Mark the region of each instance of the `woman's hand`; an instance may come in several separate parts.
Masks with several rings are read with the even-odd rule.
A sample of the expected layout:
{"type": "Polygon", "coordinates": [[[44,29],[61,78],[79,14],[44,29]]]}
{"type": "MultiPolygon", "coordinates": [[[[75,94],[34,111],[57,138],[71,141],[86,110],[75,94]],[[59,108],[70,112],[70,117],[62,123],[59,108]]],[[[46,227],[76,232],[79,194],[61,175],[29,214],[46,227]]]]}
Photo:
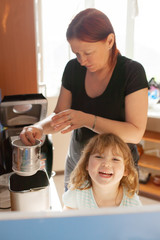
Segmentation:
{"type": "Polygon", "coordinates": [[[59,113],[52,117],[51,121],[51,125],[54,130],[55,131],[57,132],[61,131],[61,133],[67,133],[75,129],[77,129],[83,127],[85,125],[86,113],[80,111],[69,109],[64,111],[63,111],[59,113]]]}
{"type": "Polygon", "coordinates": [[[34,125],[28,126],[23,128],[22,132],[20,133],[20,137],[22,141],[25,145],[31,145],[35,144],[35,140],[38,139],[40,140],[44,134],[52,133],[52,134],[60,132],[64,134],[76,129],[83,127],[86,127],[92,129],[93,124],[95,116],[90,114],[84,113],[85,112],[70,109],[62,111],[56,114],[54,113],[47,118],[38,123],[34,125]]]}
{"type": "Polygon", "coordinates": [[[31,126],[25,127],[23,129],[20,134],[20,137],[22,141],[25,145],[29,145],[30,146],[35,144],[35,140],[37,139],[41,139],[43,134],[43,128],[41,126],[35,125],[36,126],[32,125],[31,126]]]}

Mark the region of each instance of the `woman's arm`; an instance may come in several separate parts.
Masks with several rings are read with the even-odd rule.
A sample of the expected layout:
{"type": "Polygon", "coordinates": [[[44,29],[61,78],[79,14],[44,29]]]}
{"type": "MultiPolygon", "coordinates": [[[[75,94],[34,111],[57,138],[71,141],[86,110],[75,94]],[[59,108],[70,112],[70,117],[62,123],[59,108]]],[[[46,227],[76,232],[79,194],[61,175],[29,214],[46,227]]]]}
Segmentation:
{"type": "Polygon", "coordinates": [[[60,92],[56,106],[54,110],[54,114],[55,112],[56,114],[60,112],[71,108],[72,97],[72,93],[69,90],[65,89],[62,85],[61,88],[60,92]]]}
{"type": "Polygon", "coordinates": [[[51,125],[52,121],[52,117],[57,113],[65,110],[71,107],[71,105],[72,95],[70,91],[66,89],[62,86],[61,89],[58,99],[56,107],[53,113],[46,118],[41,121],[38,122],[33,125],[26,127],[25,126],[20,134],[20,136],[21,140],[27,145],[31,145],[35,143],[35,139],[40,139],[44,133],[45,134],[53,133],[57,132],[51,125]]]}
{"type": "Polygon", "coordinates": [[[89,114],[79,111],[69,109],[59,113],[52,118],[52,122],[51,124],[56,131],[61,131],[62,133],[66,133],[75,129],[82,127],[86,127],[91,129],[98,133],[110,132],[116,134],[122,138],[125,142],[130,143],[138,143],[141,139],[144,133],[146,126],[147,121],[148,99],[148,87],[137,91],[126,96],[125,101],[125,117],[126,121],[123,122],[107,119],[97,116],[95,126],[93,130],[94,121],[95,121],[95,115],[89,114]],[[68,126],[69,128],[63,129],[68,126]]]}
{"type": "Polygon", "coordinates": [[[144,88],[146,89],[139,90],[126,96],[125,101],[125,117],[126,121],[124,122],[115,121],[98,117],[96,121],[95,131],[99,133],[106,132],[111,132],[120,136],[125,142],[130,143],[137,143],[141,140],[145,130],[147,121],[148,101],[148,88],[144,88]]]}

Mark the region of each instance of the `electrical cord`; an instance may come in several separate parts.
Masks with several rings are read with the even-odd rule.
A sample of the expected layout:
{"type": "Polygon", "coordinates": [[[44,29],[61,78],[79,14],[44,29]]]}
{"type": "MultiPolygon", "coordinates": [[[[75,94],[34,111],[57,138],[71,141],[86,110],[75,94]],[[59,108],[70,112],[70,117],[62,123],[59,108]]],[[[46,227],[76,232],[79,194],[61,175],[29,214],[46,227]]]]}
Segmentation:
{"type": "Polygon", "coordinates": [[[0,207],[1,211],[2,210],[10,209],[12,207],[10,206],[8,207],[0,207]]]}

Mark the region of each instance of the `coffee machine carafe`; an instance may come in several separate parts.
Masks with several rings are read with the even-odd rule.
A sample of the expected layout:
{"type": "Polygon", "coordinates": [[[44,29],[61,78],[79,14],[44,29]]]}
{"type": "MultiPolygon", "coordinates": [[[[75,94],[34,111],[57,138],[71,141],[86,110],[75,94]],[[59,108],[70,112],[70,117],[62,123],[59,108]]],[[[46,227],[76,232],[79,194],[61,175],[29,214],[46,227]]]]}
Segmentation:
{"type": "MultiPolygon", "coordinates": [[[[0,121],[1,125],[0,138],[0,175],[7,173],[13,172],[12,165],[12,141],[19,138],[19,135],[22,130],[24,126],[28,126],[33,124],[45,118],[47,113],[47,107],[48,103],[46,98],[41,94],[27,94],[23,95],[13,95],[5,96],[2,100],[0,104],[0,121]]],[[[41,169],[45,169],[48,174],[49,179],[52,174],[53,152],[53,146],[51,140],[51,135],[47,135],[42,138],[43,142],[41,146],[41,158],[40,156],[41,164],[41,169]]]]}

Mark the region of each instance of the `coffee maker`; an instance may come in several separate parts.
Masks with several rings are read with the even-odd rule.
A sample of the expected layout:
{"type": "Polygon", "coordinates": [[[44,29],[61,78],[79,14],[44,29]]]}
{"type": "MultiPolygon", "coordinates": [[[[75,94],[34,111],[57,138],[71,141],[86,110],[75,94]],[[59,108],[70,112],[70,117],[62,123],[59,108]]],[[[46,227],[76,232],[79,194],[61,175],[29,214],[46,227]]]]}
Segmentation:
{"type": "MultiPolygon", "coordinates": [[[[14,95],[4,96],[0,104],[0,175],[12,172],[12,146],[11,142],[17,138],[19,138],[19,135],[22,130],[24,126],[28,126],[33,124],[45,118],[47,113],[47,109],[48,103],[46,98],[41,94],[26,94],[24,95],[14,95]]],[[[45,169],[47,173],[49,178],[50,178],[52,174],[53,154],[53,146],[50,137],[52,135],[45,135],[42,140],[43,142],[41,146],[41,158],[40,156],[41,164],[41,169],[45,169]]]]}

